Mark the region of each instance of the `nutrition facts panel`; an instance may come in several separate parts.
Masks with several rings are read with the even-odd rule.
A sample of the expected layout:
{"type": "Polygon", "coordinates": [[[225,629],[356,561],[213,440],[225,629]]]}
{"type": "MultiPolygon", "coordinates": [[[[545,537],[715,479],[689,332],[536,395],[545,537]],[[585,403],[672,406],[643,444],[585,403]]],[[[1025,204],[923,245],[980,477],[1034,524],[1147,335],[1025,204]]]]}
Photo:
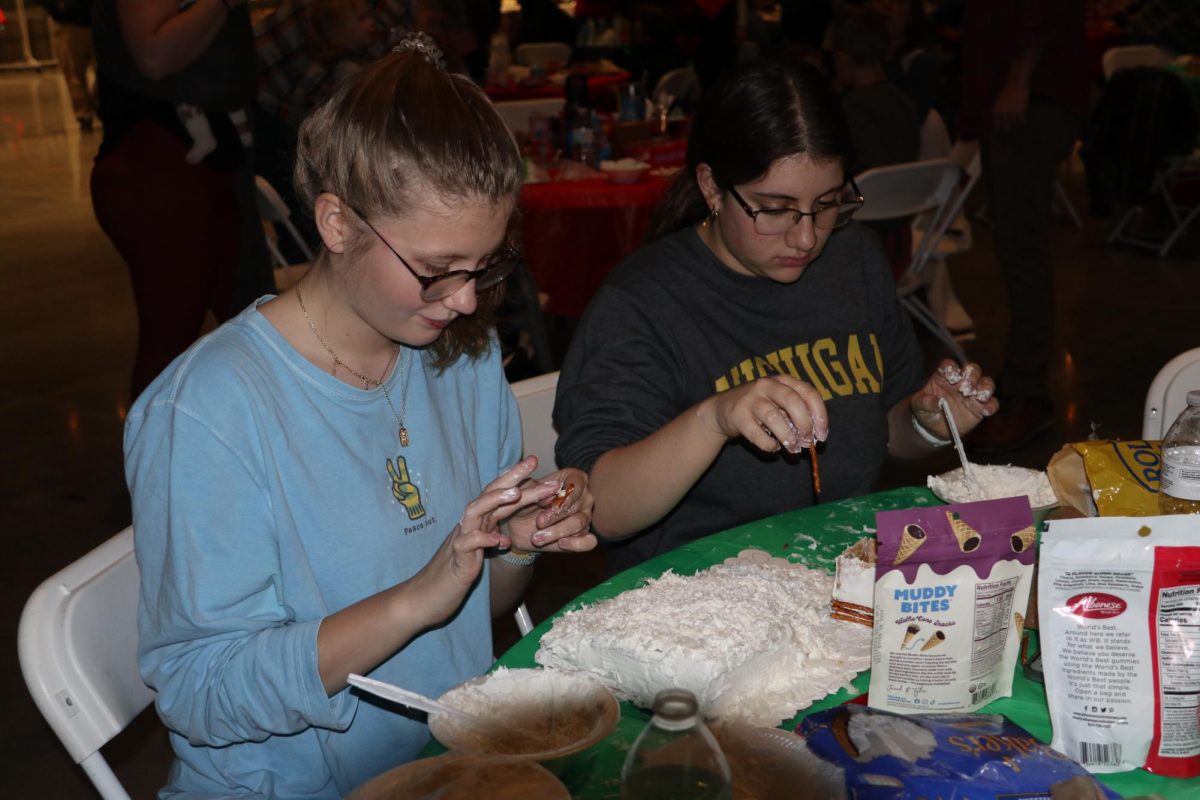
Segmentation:
{"type": "Polygon", "coordinates": [[[1200,585],[1166,588],[1159,591],[1157,614],[1157,635],[1162,729],[1159,754],[1163,756],[1188,757],[1200,754],[1200,650],[1200,585]]]}
{"type": "Polygon", "coordinates": [[[1003,580],[977,583],[975,595],[974,636],[970,673],[972,679],[988,674],[1002,658],[1009,630],[1013,623],[1012,616],[1013,598],[1018,582],[1017,576],[1003,580]]]}

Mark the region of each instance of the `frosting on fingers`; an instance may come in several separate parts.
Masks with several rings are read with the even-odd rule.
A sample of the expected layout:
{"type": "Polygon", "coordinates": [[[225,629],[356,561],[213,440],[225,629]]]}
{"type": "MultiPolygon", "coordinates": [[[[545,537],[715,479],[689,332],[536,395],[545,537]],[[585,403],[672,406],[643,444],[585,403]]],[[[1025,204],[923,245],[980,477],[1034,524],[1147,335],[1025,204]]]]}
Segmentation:
{"type": "Polygon", "coordinates": [[[941,365],[938,369],[939,374],[952,385],[956,385],[962,380],[963,376],[962,370],[955,364],[949,363],[941,365]]]}

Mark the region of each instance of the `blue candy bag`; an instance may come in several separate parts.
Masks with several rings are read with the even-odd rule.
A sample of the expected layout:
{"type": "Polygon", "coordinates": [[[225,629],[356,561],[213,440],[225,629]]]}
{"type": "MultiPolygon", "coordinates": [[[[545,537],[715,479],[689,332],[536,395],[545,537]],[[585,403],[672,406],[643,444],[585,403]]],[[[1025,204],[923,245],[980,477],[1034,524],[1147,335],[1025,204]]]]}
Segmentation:
{"type": "MultiPolygon", "coordinates": [[[[939,800],[1051,800],[1051,787],[1088,774],[1087,770],[1000,715],[964,714],[900,715],[854,703],[808,715],[796,729],[815,755],[844,770],[847,794],[851,800],[916,800],[935,797],[939,800]]],[[[1097,784],[1104,797],[1119,799],[1119,795],[1097,784]]]]}

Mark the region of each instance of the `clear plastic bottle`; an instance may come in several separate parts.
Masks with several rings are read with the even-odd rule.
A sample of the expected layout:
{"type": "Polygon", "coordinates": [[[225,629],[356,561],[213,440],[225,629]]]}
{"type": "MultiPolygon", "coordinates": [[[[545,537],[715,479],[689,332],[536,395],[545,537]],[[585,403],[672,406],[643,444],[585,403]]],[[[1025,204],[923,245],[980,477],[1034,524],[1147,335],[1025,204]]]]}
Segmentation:
{"type": "Polygon", "coordinates": [[[683,688],[659,691],[655,699],[653,717],[634,742],[622,770],[622,800],[730,800],[732,796],[732,783],[728,764],[716,740],[700,716],[696,696],[683,688]]]}
{"type": "Polygon", "coordinates": [[[1162,450],[1159,499],[1159,509],[1161,514],[1200,514],[1200,390],[1192,390],[1187,393],[1187,406],[1168,430],[1162,442],[1162,450]]]}
{"type": "Polygon", "coordinates": [[[594,168],[598,166],[597,151],[594,130],[590,125],[581,125],[573,130],[571,134],[572,148],[572,157],[576,160],[594,168]]]}

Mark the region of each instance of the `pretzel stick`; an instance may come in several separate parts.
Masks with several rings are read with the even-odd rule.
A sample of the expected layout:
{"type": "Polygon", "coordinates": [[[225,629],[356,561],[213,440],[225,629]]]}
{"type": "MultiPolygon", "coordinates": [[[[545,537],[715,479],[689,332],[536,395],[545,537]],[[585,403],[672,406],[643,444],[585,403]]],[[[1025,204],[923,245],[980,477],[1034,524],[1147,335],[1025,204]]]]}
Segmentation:
{"type": "Polygon", "coordinates": [[[567,482],[556,493],[552,499],[551,505],[553,509],[557,510],[563,507],[570,495],[574,493],[576,487],[573,483],[567,482]]]}
{"type": "Polygon", "coordinates": [[[818,459],[815,441],[809,449],[811,459],[814,495],[819,496],[821,492],[821,485],[818,459]]]}

